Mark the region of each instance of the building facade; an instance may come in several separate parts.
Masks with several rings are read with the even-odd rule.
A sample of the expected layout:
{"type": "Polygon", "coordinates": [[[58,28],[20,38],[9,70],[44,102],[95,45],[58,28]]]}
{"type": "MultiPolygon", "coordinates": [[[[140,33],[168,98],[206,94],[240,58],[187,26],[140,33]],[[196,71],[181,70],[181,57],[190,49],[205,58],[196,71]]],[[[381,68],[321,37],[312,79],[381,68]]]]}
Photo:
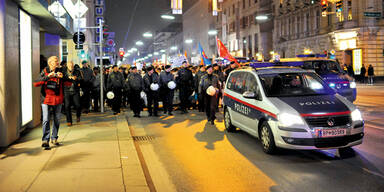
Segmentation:
{"type": "Polygon", "coordinates": [[[327,14],[323,16],[321,8],[320,1],[316,1],[306,0],[302,1],[288,0],[274,0],[274,18],[275,16],[273,40],[274,50],[279,53],[282,57],[293,57],[298,54],[302,54],[306,50],[315,53],[335,53],[336,57],[341,64],[352,65],[356,75],[360,74],[360,69],[363,63],[367,68],[370,63],[375,69],[375,75],[384,76],[384,22],[383,18],[384,5],[383,1],[377,0],[342,0],[342,10],[336,11],[336,1],[328,1],[327,14]]]}
{"type": "Polygon", "coordinates": [[[215,19],[215,27],[218,32],[218,36],[227,47],[233,56],[240,57],[256,57],[257,54],[262,55],[266,58],[269,58],[269,54],[272,49],[272,43],[273,19],[272,15],[273,3],[269,0],[225,0],[221,3],[219,3],[219,11],[218,15],[215,19]],[[256,19],[257,16],[263,16],[263,19],[256,19]]]}
{"type": "Polygon", "coordinates": [[[212,14],[210,2],[205,0],[199,0],[189,8],[183,15],[183,35],[184,40],[191,40],[193,41],[188,43],[184,42],[183,46],[183,50],[193,57],[200,55],[198,48],[199,43],[200,43],[205,52],[208,57],[212,57],[215,53],[216,56],[216,47],[215,40],[214,36],[209,36],[208,31],[216,29],[215,28],[214,16],[212,14]]]}

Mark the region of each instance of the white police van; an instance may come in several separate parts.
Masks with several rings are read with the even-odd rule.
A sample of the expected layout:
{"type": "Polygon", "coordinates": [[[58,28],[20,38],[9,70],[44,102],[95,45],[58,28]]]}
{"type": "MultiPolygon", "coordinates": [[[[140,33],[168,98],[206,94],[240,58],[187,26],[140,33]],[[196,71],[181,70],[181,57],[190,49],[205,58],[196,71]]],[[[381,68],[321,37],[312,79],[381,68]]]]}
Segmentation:
{"type": "Polygon", "coordinates": [[[364,122],[360,112],[355,105],[354,105],[344,97],[339,95],[322,80],[315,72],[292,67],[267,67],[261,68],[250,67],[233,71],[229,75],[224,92],[224,120],[226,129],[230,132],[235,131],[236,127],[260,139],[265,153],[273,153],[277,147],[293,149],[322,149],[337,148],[343,150],[362,143],[364,132],[364,122]]]}

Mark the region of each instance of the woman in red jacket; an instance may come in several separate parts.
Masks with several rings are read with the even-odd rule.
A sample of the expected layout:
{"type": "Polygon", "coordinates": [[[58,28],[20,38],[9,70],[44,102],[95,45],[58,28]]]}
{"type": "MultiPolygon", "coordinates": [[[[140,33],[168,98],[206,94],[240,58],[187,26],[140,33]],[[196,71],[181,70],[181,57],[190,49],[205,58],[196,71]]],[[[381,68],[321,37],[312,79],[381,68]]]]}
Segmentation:
{"type": "Polygon", "coordinates": [[[63,74],[59,65],[58,57],[52,55],[48,60],[48,67],[44,68],[40,75],[40,76],[34,84],[36,86],[42,86],[41,94],[42,98],[42,105],[43,121],[42,125],[43,129],[42,145],[45,149],[49,149],[49,141],[51,137],[53,145],[60,145],[57,141],[58,137],[58,132],[60,123],[59,121],[64,97],[63,94],[63,74]],[[52,109],[54,116],[54,122],[52,130],[52,135],[50,138],[50,112],[52,109]]]}

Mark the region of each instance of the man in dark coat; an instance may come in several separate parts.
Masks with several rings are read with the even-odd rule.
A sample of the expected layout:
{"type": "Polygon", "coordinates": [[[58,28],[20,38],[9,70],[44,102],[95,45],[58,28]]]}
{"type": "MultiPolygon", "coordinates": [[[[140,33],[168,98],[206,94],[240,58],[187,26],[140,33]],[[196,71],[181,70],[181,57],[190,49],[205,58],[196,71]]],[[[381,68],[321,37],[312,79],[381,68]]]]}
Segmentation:
{"type": "Polygon", "coordinates": [[[181,110],[183,114],[188,113],[187,108],[189,105],[189,98],[190,96],[193,92],[193,76],[192,72],[188,67],[188,65],[186,61],[184,61],[183,64],[182,68],[178,71],[177,76],[177,80],[176,78],[178,88],[179,90],[180,104],[181,110]]]}
{"type": "Polygon", "coordinates": [[[129,93],[129,98],[131,109],[132,109],[134,113],[134,117],[136,117],[140,118],[140,113],[142,109],[142,102],[140,94],[143,89],[144,85],[142,77],[138,72],[136,67],[135,66],[131,68],[131,72],[128,76],[126,82],[126,88],[129,93]]]}
{"type": "Polygon", "coordinates": [[[166,65],[168,66],[165,66],[165,70],[160,73],[160,78],[159,82],[161,95],[162,97],[164,113],[165,114],[174,115],[172,114],[173,106],[173,101],[174,93],[174,89],[170,89],[168,86],[168,83],[172,81],[175,82],[174,77],[170,70],[172,70],[170,65],[166,65]]]}
{"type": "Polygon", "coordinates": [[[203,94],[198,91],[199,89],[199,85],[202,77],[206,74],[205,68],[206,67],[202,65],[197,73],[196,72],[195,79],[195,91],[198,95],[198,108],[199,112],[203,112],[205,111],[204,98],[204,94],[203,94]]]}
{"type": "Polygon", "coordinates": [[[368,84],[373,85],[374,71],[374,69],[372,65],[370,64],[368,68],[368,84]]]}
{"type": "Polygon", "coordinates": [[[63,71],[64,77],[64,96],[67,125],[70,126],[72,125],[72,113],[71,106],[74,105],[76,110],[77,123],[78,122],[80,122],[81,113],[80,96],[80,86],[81,78],[80,71],[74,68],[74,66],[73,62],[68,62],[65,67],[63,71]]]}
{"type": "Polygon", "coordinates": [[[219,79],[217,75],[213,74],[213,71],[212,66],[207,66],[207,74],[202,77],[199,88],[199,92],[203,94],[204,94],[205,101],[206,111],[207,120],[211,122],[212,126],[214,124],[214,120],[216,119],[215,115],[217,106],[218,95],[219,85],[219,79]],[[212,86],[216,89],[216,93],[212,96],[207,94],[207,89],[211,86],[212,86]]]}
{"type": "Polygon", "coordinates": [[[158,87],[159,85],[159,76],[155,70],[151,66],[147,68],[147,72],[144,77],[143,79],[144,81],[144,92],[146,93],[147,97],[147,105],[149,116],[155,115],[153,116],[158,116],[159,89],[155,90],[151,88],[151,85],[155,86],[157,84],[158,87]],[[155,108],[152,108],[152,104],[153,106],[155,108]]]}
{"type": "Polygon", "coordinates": [[[116,115],[120,113],[120,109],[122,100],[122,91],[124,87],[124,78],[123,74],[119,71],[119,69],[117,65],[114,65],[113,67],[113,71],[109,74],[108,78],[107,85],[108,90],[113,91],[114,95],[114,97],[112,101],[112,110],[114,111],[114,115],[116,115]]]}
{"type": "Polygon", "coordinates": [[[364,64],[363,64],[360,71],[362,72],[360,72],[360,76],[361,80],[360,78],[361,83],[365,83],[365,78],[366,72],[367,72],[365,67],[364,64]]]}
{"type": "Polygon", "coordinates": [[[81,86],[83,93],[83,95],[81,99],[82,101],[82,106],[85,113],[89,113],[91,95],[91,91],[94,79],[95,79],[92,69],[89,68],[88,63],[85,59],[83,62],[82,60],[82,66],[81,70],[82,78],[81,86]]]}

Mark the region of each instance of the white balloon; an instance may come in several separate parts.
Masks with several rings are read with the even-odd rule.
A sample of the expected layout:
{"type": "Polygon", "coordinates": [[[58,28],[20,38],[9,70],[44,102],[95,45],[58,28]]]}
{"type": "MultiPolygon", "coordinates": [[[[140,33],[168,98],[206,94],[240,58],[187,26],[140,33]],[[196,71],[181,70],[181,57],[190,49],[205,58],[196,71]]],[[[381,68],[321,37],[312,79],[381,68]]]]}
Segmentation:
{"type": "Polygon", "coordinates": [[[173,81],[169,81],[171,82],[167,82],[169,83],[167,84],[169,89],[173,90],[174,89],[176,88],[176,83],[173,81]]]}
{"type": "Polygon", "coordinates": [[[159,85],[157,83],[153,83],[150,85],[150,89],[153,91],[157,91],[159,89],[159,85]]]}
{"type": "Polygon", "coordinates": [[[216,93],[216,88],[212,86],[209,86],[206,91],[207,94],[211,96],[214,96],[216,93]]]}
{"type": "Polygon", "coordinates": [[[109,99],[113,99],[115,95],[114,94],[112,91],[109,91],[107,94],[107,98],[109,99]]]}

